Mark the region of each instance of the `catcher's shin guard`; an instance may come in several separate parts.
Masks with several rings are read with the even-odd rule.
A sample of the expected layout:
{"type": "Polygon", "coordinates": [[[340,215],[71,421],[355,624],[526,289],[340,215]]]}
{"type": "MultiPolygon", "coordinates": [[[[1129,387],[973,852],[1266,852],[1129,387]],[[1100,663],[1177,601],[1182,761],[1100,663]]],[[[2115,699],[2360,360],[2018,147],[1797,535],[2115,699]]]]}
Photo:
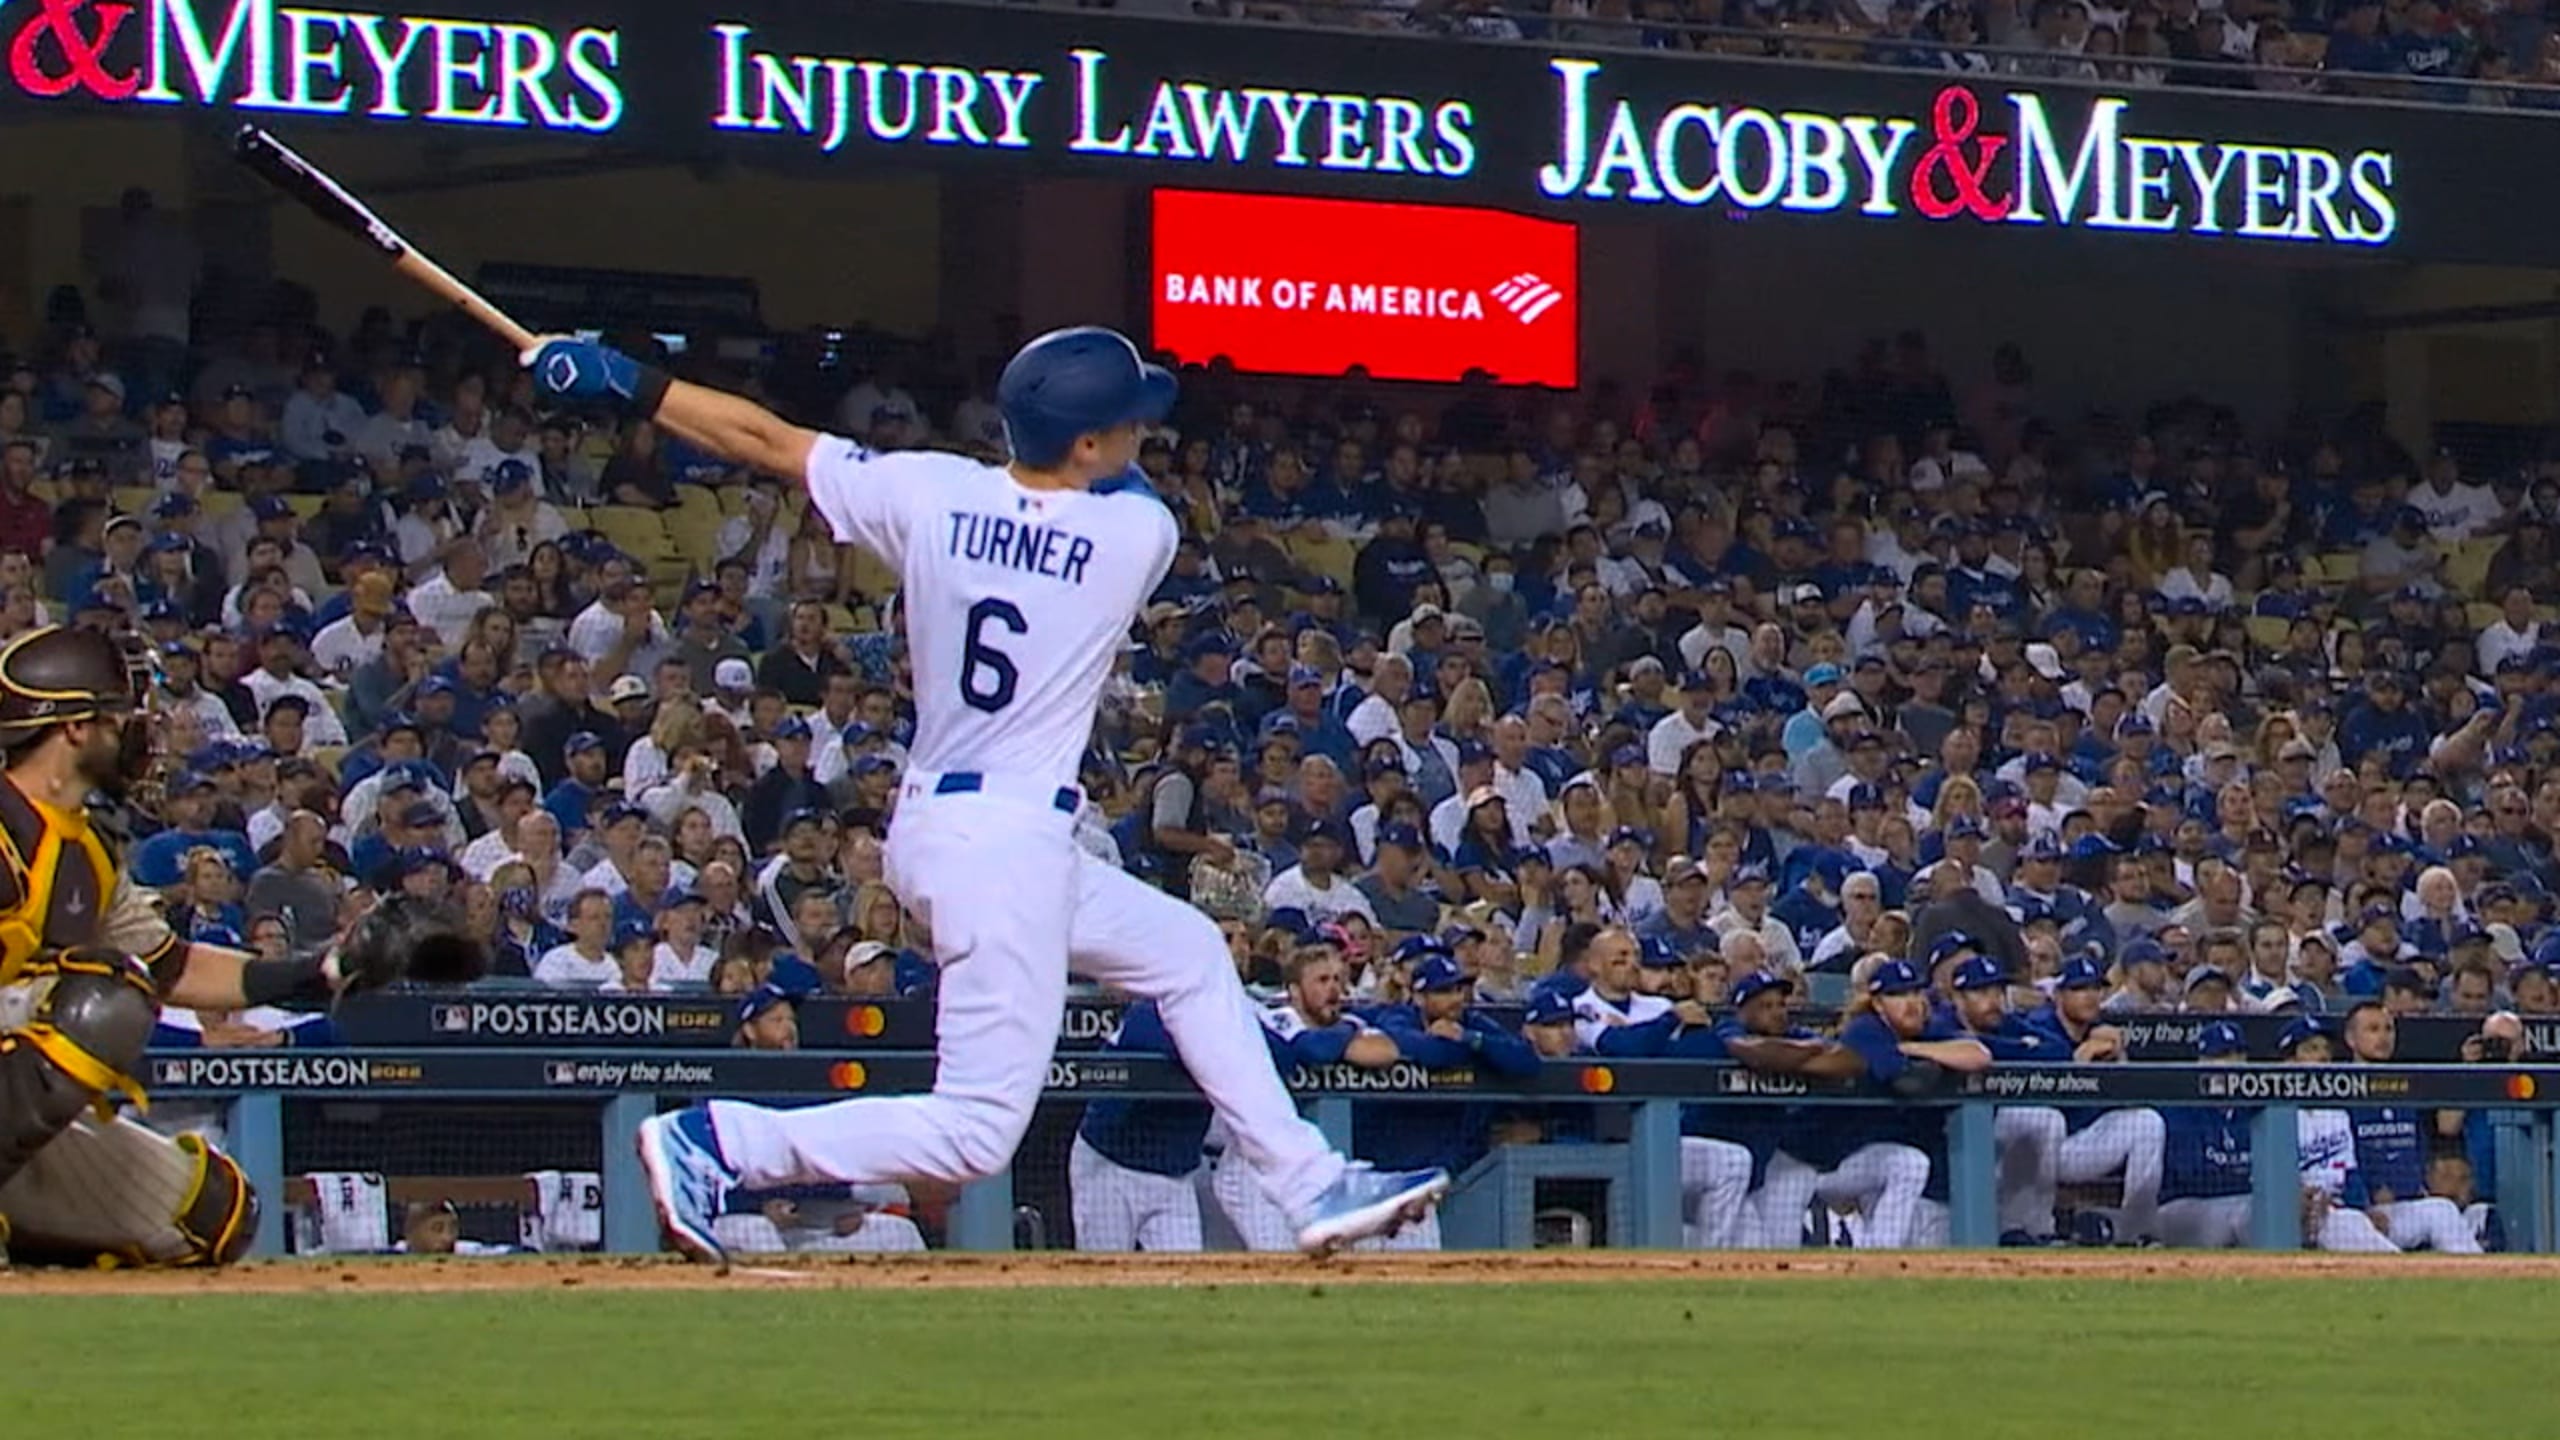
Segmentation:
{"type": "Polygon", "coordinates": [[[144,1093],[129,1073],[141,1063],[159,1007],[146,973],[125,956],[77,950],[34,963],[29,969],[39,977],[51,972],[53,981],[23,1027],[0,1033],[0,1187],[25,1168],[37,1153],[93,1106],[107,1114],[108,1097],[122,1092],[140,1105],[144,1093]]]}
{"type": "Polygon", "coordinates": [[[174,1225],[188,1246],[183,1254],[155,1262],[183,1266],[221,1266],[242,1258],[254,1240],[259,1214],[258,1196],[238,1164],[195,1133],[179,1135],[173,1144],[195,1165],[195,1179],[174,1217],[174,1225]]]}
{"type": "Polygon", "coordinates": [[[83,1116],[0,1194],[17,1238],[12,1251],[21,1262],[85,1266],[213,1267],[241,1258],[253,1242],[258,1212],[256,1196],[237,1164],[192,1133],[172,1139],[126,1118],[103,1122],[83,1116]]]}
{"type": "Polygon", "coordinates": [[[147,973],[132,959],[114,951],[76,950],[35,961],[28,971],[48,983],[24,1025],[0,1034],[0,1224],[5,1224],[14,1258],[49,1263],[221,1264],[246,1252],[257,1214],[254,1193],[237,1165],[192,1135],[172,1140],[114,1112],[112,1097],[123,1095],[140,1107],[146,1098],[131,1072],[141,1064],[158,1007],[147,973]]]}

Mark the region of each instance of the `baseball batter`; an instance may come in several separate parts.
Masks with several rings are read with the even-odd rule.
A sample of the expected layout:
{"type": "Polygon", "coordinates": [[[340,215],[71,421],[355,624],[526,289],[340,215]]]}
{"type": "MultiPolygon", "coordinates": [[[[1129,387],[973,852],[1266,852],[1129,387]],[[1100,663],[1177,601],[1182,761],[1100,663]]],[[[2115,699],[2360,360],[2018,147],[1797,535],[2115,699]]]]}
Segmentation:
{"type": "Polygon", "coordinates": [[[1211,920],[1079,848],[1077,773],[1103,686],[1140,605],[1171,567],[1179,527],[1134,468],[1142,428],[1170,411],[1175,381],[1115,331],[1081,327],[1037,337],[1006,365],[997,394],[1014,459],[1001,467],[942,453],[875,454],[854,442],[798,427],[741,398],[676,380],[596,342],[549,338],[523,356],[541,389],[561,400],[618,402],[706,452],[762,472],[799,477],[839,540],[867,548],[899,575],[916,686],[917,730],[885,859],[891,887],[930,926],[941,972],[936,1085],[928,1096],[866,1098],[789,1111],[719,1100],[647,1122],[639,1146],[663,1227],[687,1255],[725,1265],[713,1228],[728,1188],[924,1180],[963,1184],[1004,1168],[1039,1101],[1063,1009],[1068,968],[1158,1004],[1165,1027],[1262,1187],[1291,1220],[1299,1249],[1319,1255],[1426,1213],[1449,1186],[1445,1172],[1389,1174],[1347,1164],[1298,1113],[1269,1061],[1256,1017],[1211,920]]]}

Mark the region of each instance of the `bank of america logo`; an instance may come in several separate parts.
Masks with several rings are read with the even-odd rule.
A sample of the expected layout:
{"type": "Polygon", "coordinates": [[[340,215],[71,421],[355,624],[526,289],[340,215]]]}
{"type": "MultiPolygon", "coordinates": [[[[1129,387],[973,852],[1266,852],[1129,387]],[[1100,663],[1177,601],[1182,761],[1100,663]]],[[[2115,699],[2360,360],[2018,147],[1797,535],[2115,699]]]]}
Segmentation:
{"type": "Polygon", "coordinates": [[[1533,323],[1565,297],[1560,290],[1534,273],[1523,272],[1492,286],[1491,294],[1523,324],[1533,323]]]}

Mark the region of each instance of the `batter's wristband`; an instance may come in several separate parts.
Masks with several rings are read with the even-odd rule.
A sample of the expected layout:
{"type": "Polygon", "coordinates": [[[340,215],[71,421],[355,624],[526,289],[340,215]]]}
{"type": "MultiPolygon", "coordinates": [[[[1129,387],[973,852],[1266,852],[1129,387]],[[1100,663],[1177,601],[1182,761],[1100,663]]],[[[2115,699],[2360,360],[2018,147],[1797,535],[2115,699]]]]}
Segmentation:
{"type": "Polygon", "coordinates": [[[633,407],[642,417],[655,417],[674,379],[659,367],[643,364],[637,367],[637,379],[631,401],[633,407]]]}

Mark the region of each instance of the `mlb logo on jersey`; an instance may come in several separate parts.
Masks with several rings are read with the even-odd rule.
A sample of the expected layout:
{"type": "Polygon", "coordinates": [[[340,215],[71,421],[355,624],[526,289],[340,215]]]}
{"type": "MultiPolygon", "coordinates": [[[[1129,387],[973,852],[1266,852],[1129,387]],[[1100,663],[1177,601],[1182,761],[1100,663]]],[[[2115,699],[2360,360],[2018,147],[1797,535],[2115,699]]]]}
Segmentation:
{"type": "Polygon", "coordinates": [[[433,1007],[431,1013],[431,1031],[440,1034],[468,1034],[472,1027],[470,1006],[466,1004],[442,1004],[433,1007]]]}

